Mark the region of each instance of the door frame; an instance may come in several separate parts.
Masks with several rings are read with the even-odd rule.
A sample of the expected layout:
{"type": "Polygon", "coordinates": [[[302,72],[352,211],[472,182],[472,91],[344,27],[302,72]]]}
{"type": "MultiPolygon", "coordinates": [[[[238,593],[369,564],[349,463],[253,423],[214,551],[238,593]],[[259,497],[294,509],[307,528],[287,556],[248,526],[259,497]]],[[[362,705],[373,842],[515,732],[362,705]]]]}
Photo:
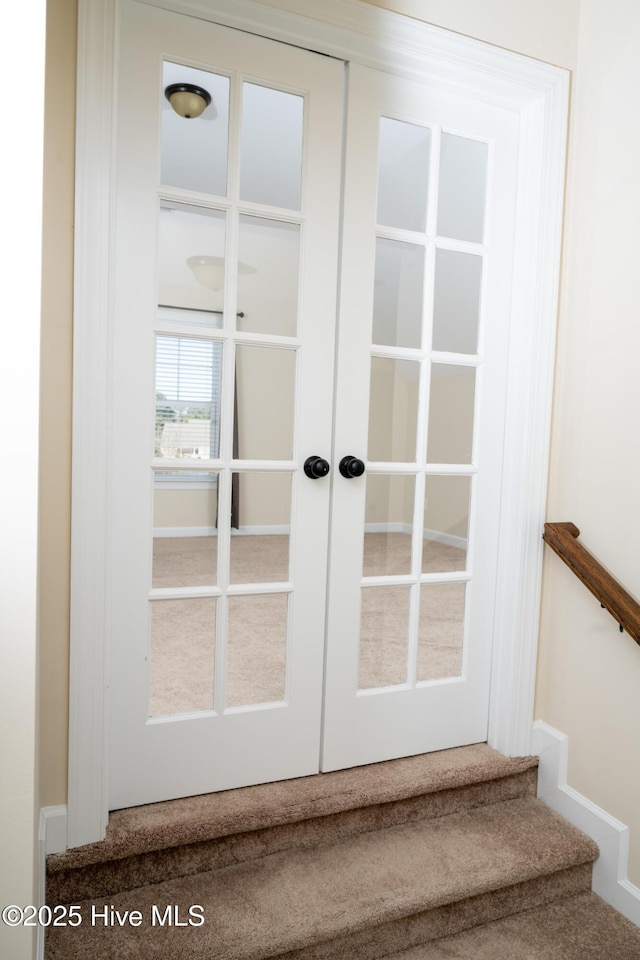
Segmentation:
{"type": "Polygon", "coordinates": [[[115,88],[118,12],[121,3],[142,2],[233,27],[382,70],[439,85],[515,111],[519,115],[520,137],[507,406],[488,744],[510,757],[531,752],[542,563],[542,531],[545,513],[561,240],[570,72],[355,0],[324,0],[321,14],[312,0],[168,0],[79,0],[75,253],[73,465],[69,735],[68,846],[77,846],[103,839],[108,821],[109,636],[106,550],[109,536],[109,378],[113,301],[113,188],[115,145],[115,88]]]}

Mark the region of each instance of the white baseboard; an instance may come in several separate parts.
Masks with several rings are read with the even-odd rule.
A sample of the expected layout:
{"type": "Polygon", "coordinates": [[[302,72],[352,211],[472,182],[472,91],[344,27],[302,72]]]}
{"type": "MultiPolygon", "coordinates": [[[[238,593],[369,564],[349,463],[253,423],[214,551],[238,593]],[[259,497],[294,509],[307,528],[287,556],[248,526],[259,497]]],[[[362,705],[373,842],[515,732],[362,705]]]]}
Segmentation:
{"type": "MultiPolygon", "coordinates": [[[[205,526],[172,527],[153,527],[153,538],[184,537],[204,537],[217,535],[217,528],[205,526]]],[[[287,524],[251,525],[242,526],[238,529],[233,528],[231,532],[233,536],[242,535],[288,535],[291,527],[287,524]]],[[[413,529],[410,523],[398,521],[394,522],[365,523],[365,533],[402,533],[410,535],[413,529]]],[[[467,549],[467,538],[449,534],[436,530],[425,528],[423,532],[424,539],[452,546],[461,549],[467,549]]]]}
{"type": "Polygon", "coordinates": [[[153,527],[153,538],[197,537],[213,536],[217,534],[217,527],[200,526],[177,527],[153,527]]]}
{"type": "MultiPolygon", "coordinates": [[[[172,527],[153,527],[153,538],[164,538],[183,537],[187,538],[216,536],[218,531],[216,527],[200,526],[172,527]]],[[[232,528],[231,532],[233,536],[242,535],[289,535],[291,526],[287,524],[255,525],[243,526],[238,529],[232,528]]]]}
{"type": "MultiPolygon", "coordinates": [[[[412,524],[400,521],[390,522],[365,523],[365,533],[400,533],[411,535],[413,530],[412,524]]],[[[462,549],[467,549],[467,538],[445,533],[434,529],[423,528],[423,538],[462,549]]]]}
{"type": "MultiPolygon", "coordinates": [[[[64,852],[67,848],[67,805],[60,805],[41,808],[40,813],[38,839],[38,906],[45,905],[46,889],[46,854],[64,852]]],[[[44,926],[39,924],[37,928],[36,947],[36,960],[43,960],[44,954],[44,926]]]]}
{"type": "Polygon", "coordinates": [[[595,841],[600,849],[600,855],[594,865],[592,889],[595,893],[635,924],[640,926],[640,888],[627,879],[629,828],[567,784],[568,737],[542,721],[536,721],[533,726],[532,753],[539,755],[538,798],[595,841]]]}

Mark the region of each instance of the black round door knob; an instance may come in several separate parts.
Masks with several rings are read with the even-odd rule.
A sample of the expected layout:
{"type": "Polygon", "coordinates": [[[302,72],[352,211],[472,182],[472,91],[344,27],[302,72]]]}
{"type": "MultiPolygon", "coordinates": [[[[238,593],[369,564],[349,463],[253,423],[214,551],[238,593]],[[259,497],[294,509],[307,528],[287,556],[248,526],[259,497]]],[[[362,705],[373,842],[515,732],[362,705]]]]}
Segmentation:
{"type": "Polygon", "coordinates": [[[330,470],[329,462],[319,456],[309,456],[304,464],[304,471],[307,476],[312,479],[318,479],[326,476],[330,470]]]}
{"type": "Polygon", "coordinates": [[[348,479],[362,476],[365,471],[365,463],[361,460],[351,455],[347,455],[340,461],[339,470],[342,476],[348,479]]]}

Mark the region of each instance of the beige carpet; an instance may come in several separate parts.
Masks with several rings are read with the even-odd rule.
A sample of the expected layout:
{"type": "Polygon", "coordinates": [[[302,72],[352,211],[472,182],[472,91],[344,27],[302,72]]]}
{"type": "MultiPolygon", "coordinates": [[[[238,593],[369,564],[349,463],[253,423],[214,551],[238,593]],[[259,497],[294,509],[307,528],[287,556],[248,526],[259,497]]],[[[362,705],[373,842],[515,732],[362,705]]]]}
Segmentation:
{"type": "Polygon", "coordinates": [[[139,910],[140,925],[98,922],[47,930],[45,960],[342,960],[446,960],[639,960],[640,932],[590,893],[591,865],[598,851],[595,845],[536,799],[536,759],[506,759],[482,744],[349,770],[119,811],[112,815],[106,842],[47,857],[49,902],[75,902],[84,918],[104,916],[105,904],[122,917],[139,910]],[[168,905],[183,925],[154,923],[154,908],[165,917],[168,905]],[[200,905],[203,925],[188,926],[189,907],[200,905]]]}
{"type": "MultiPolygon", "coordinates": [[[[151,716],[212,709],[217,601],[212,598],[155,601],[151,607],[150,712],[151,716]]],[[[282,594],[230,598],[227,637],[226,708],[284,699],[288,598],[282,594]]],[[[410,588],[405,586],[363,588],[362,601],[359,685],[364,689],[406,683],[410,588]]],[[[421,682],[460,674],[465,584],[446,583],[421,586],[417,678],[421,682]]],[[[208,586],[216,583],[217,537],[154,539],[153,587],[208,586]]],[[[288,579],[288,536],[233,536],[231,542],[231,580],[235,583],[283,582],[288,579]]],[[[411,537],[403,534],[365,534],[363,576],[396,575],[410,571],[411,537]]],[[[448,572],[464,569],[464,550],[425,540],[423,554],[423,572],[448,572]]]]}

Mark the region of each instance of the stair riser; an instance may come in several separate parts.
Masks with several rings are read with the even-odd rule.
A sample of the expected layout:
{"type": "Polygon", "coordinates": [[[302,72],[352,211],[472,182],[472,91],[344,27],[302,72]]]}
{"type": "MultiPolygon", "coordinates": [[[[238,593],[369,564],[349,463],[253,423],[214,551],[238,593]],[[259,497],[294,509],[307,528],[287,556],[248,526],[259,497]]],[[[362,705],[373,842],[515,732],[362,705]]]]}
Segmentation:
{"type": "Polygon", "coordinates": [[[380,960],[405,950],[460,933],[471,928],[552,903],[561,899],[590,891],[592,879],[592,864],[585,864],[547,876],[426,911],[375,927],[370,927],[337,939],[275,956],[256,953],[250,956],[243,954],[242,960],[347,960],[380,960]]]}
{"type": "Polygon", "coordinates": [[[310,848],[320,844],[334,843],[359,834],[400,824],[450,815],[483,806],[523,797],[536,797],[537,770],[530,769],[513,776],[335,814],[198,843],[146,853],[132,857],[50,874],[47,880],[47,902],[51,905],[108,896],[171,878],[183,877],[262,857],[293,848],[310,848]]]}

